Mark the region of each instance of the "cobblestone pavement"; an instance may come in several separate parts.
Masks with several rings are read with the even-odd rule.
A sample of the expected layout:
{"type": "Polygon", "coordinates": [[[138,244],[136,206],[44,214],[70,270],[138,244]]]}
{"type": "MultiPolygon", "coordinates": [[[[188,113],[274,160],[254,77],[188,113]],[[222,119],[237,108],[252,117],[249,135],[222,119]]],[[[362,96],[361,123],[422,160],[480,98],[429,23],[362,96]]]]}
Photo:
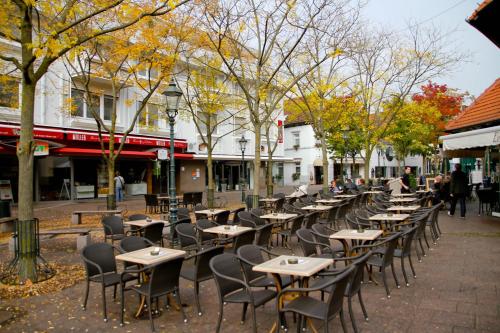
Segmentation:
{"type": "MultiPolygon", "coordinates": [[[[500,219],[484,216],[479,217],[473,212],[464,220],[447,216],[444,210],[440,215],[440,223],[443,235],[427,254],[421,263],[414,259],[417,279],[411,278],[409,287],[396,288],[392,276],[388,273],[388,279],[391,290],[391,299],[386,298],[383,286],[367,283],[363,285],[363,294],[370,320],[364,322],[357,298],[352,306],[361,332],[500,332],[500,219]]],[[[107,291],[109,323],[102,321],[100,290],[95,285],[91,289],[87,311],[83,311],[80,306],[84,292],[84,282],[57,293],[10,301],[0,300],[0,308],[17,307],[19,317],[0,328],[0,332],[149,332],[149,321],[131,318],[139,300],[130,293],[126,298],[126,326],[119,327],[119,303],[112,301],[111,290],[107,291]]],[[[181,295],[189,320],[187,324],[183,323],[180,313],[173,309],[166,310],[154,321],[158,332],[214,332],[217,319],[218,299],[214,281],[203,282],[200,293],[203,315],[199,318],[194,308],[193,285],[181,279],[181,295]]],[[[222,332],[251,332],[251,321],[248,315],[245,324],[240,324],[241,306],[230,304],[225,306],[222,332]]],[[[74,239],[61,238],[43,241],[43,253],[48,260],[55,256],[54,244],[66,249],[65,261],[76,264],[80,259],[74,248],[74,239]]],[[[275,303],[269,303],[257,311],[258,332],[267,332],[275,320],[275,303]]],[[[331,320],[330,332],[341,331],[339,318],[331,320]]],[[[1,261],[7,260],[7,251],[4,245],[0,250],[1,261]]],[[[403,279],[398,260],[396,263],[396,272],[401,283],[403,279]]],[[[289,318],[290,330],[296,330],[293,321],[289,318]]],[[[477,203],[471,203],[469,211],[473,211],[477,203]]],[[[300,255],[294,240],[294,251],[300,255]]],[[[316,327],[321,328],[321,324],[316,322],[316,327]]]]}

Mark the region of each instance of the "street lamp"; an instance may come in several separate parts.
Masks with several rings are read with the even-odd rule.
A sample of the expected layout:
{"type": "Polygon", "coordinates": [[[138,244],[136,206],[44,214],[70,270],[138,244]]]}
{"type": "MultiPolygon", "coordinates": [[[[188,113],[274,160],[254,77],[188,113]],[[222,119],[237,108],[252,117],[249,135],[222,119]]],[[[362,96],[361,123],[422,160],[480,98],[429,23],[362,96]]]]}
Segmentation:
{"type": "Polygon", "coordinates": [[[167,89],[162,93],[166,98],[166,113],[169,119],[170,131],[170,162],[169,193],[169,210],[170,234],[171,238],[173,235],[174,227],[177,222],[177,201],[176,197],[175,174],[174,142],[174,130],[175,118],[178,113],[179,102],[183,94],[172,78],[167,89]]]}
{"type": "Polygon", "coordinates": [[[244,166],[244,155],[246,147],[246,145],[248,141],[244,136],[244,133],[241,138],[239,140],[240,149],[242,154],[242,164],[241,162],[242,168],[242,173],[243,175],[241,185],[241,191],[242,189],[241,198],[242,202],[245,202],[245,188],[244,188],[246,180],[246,174],[244,166]]]}
{"type": "Polygon", "coordinates": [[[380,146],[376,146],[377,156],[378,154],[378,161],[377,166],[378,174],[376,171],[375,176],[375,177],[379,178],[381,178],[377,176],[377,174],[380,175],[380,158],[383,152],[382,148],[380,146]]]}

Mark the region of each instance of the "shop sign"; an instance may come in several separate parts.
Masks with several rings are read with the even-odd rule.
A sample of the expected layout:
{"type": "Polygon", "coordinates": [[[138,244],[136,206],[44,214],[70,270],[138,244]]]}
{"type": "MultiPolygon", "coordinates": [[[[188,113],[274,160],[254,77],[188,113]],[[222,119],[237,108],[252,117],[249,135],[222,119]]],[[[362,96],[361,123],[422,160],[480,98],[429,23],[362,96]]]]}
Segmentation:
{"type": "Polygon", "coordinates": [[[34,156],[45,156],[49,155],[49,143],[44,141],[35,141],[35,145],[34,156]]]}
{"type": "Polygon", "coordinates": [[[159,160],[167,160],[168,158],[168,150],[166,149],[159,149],[157,152],[157,156],[159,160]]]}
{"type": "Polygon", "coordinates": [[[278,120],[278,143],[283,143],[283,122],[282,120],[278,120]]]}

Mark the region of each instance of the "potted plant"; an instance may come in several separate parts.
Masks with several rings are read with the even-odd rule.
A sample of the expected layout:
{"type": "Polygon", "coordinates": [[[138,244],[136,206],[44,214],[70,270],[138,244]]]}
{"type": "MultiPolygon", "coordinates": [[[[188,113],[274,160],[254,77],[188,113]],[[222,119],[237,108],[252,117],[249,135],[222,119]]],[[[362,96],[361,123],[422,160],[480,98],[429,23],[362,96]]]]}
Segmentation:
{"type": "Polygon", "coordinates": [[[297,144],[292,147],[297,151],[300,146],[297,144]]]}

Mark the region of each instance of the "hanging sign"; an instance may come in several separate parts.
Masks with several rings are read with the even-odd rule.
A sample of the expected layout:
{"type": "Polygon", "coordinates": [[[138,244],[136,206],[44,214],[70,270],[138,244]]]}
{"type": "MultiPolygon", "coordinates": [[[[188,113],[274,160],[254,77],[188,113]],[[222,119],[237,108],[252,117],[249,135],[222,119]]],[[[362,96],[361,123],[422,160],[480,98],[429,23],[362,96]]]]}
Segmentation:
{"type": "Polygon", "coordinates": [[[278,120],[278,143],[283,143],[283,122],[282,120],[278,120]]]}
{"type": "Polygon", "coordinates": [[[157,152],[158,161],[159,160],[167,160],[168,158],[168,150],[166,149],[159,149],[157,152]]]}
{"type": "Polygon", "coordinates": [[[44,141],[37,141],[39,140],[35,141],[35,145],[34,156],[45,156],[49,155],[49,143],[44,141]]]}

